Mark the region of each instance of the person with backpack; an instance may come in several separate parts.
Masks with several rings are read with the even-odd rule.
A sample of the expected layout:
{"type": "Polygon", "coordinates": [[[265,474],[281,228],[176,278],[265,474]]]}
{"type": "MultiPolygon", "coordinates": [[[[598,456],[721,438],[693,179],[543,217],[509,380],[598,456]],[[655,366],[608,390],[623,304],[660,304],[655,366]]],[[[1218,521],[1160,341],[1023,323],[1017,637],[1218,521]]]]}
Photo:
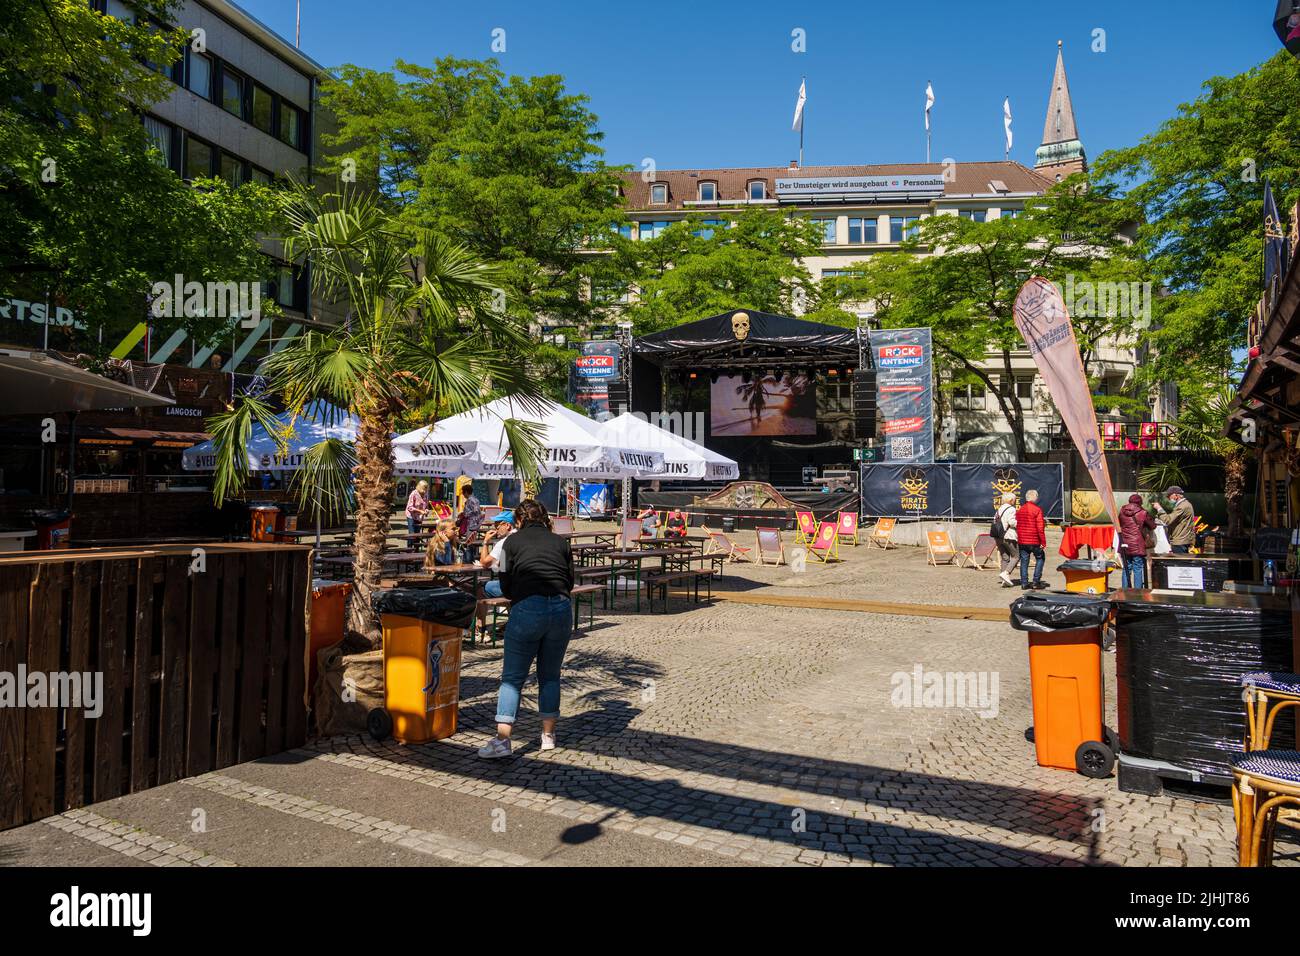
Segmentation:
{"type": "Polygon", "coordinates": [[[991,534],[998,546],[1001,558],[999,575],[1004,589],[1016,586],[1011,577],[1011,570],[1019,563],[1018,541],[1016,531],[1016,495],[1010,491],[1002,495],[990,529],[991,534]]]}
{"type": "Polygon", "coordinates": [[[1019,549],[1020,571],[1020,585],[1023,590],[1044,589],[1048,587],[1042,580],[1045,558],[1045,515],[1037,503],[1039,497],[1037,489],[1031,489],[1026,492],[1025,503],[1016,511],[1016,529],[1019,549]],[[1029,578],[1029,561],[1032,556],[1035,560],[1035,568],[1032,583],[1029,578]]]}
{"type": "Polygon", "coordinates": [[[1145,585],[1146,533],[1155,531],[1156,522],[1143,507],[1141,496],[1134,492],[1119,513],[1120,554],[1123,562],[1123,587],[1142,589],[1145,585]]]}

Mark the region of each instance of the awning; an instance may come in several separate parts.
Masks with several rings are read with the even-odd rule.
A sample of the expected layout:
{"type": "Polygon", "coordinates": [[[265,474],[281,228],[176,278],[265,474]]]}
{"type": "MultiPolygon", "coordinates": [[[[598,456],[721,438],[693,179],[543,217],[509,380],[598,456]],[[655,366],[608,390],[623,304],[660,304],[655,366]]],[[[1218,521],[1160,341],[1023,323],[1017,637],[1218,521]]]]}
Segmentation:
{"type": "Polygon", "coordinates": [[[182,451],[211,437],[208,433],[90,425],[78,425],[76,435],[78,441],[91,444],[98,443],[110,443],[124,446],[146,444],[153,447],[172,448],[182,451]]]}
{"type": "Polygon", "coordinates": [[[41,352],[0,349],[0,403],[7,414],[46,414],[131,407],[162,406],[174,404],[173,400],[90,372],[41,352]]]}

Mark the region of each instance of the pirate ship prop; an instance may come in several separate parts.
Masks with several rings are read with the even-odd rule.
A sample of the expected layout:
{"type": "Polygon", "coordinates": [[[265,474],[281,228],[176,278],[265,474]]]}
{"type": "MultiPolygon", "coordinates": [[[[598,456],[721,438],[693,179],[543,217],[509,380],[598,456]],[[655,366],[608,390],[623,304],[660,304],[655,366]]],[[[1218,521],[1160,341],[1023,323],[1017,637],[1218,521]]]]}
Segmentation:
{"type": "Polygon", "coordinates": [[[734,310],[631,340],[630,363],[630,410],[738,462],[742,481],[722,489],[720,485],[657,491],[641,489],[637,500],[644,506],[699,511],[692,524],[731,517],[740,528],[793,521],[795,509],[809,508],[820,514],[858,506],[855,492],[828,488],[827,473],[854,471],[854,448],[868,443],[876,434],[875,378],[858,330],[745,309],[734,310]]]}

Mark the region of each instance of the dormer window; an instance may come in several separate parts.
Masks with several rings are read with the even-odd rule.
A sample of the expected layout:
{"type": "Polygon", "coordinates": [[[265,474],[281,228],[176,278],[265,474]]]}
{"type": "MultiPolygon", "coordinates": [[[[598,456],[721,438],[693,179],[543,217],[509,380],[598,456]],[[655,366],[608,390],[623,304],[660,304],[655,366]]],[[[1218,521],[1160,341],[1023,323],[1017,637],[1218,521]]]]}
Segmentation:
{"type": "Polygon", "coordinates": [[[650,200],[652,204],[667,204],[668,200],[668,187],[666,183],[656,183],[651,185],[650,200]]]}
{"type": "Polygon", "coordinates": [[[750,200],[755,200],[760,201],[766,199],[766,185],[764,180],[752,180],[748,185],[748,195],[750,200]]]}
{"type": "Polygon", "coordinates": [[[707,181],[699,183],[699,200],[705,202],[713,202],[717,200],[717,183],[707,181]]]}

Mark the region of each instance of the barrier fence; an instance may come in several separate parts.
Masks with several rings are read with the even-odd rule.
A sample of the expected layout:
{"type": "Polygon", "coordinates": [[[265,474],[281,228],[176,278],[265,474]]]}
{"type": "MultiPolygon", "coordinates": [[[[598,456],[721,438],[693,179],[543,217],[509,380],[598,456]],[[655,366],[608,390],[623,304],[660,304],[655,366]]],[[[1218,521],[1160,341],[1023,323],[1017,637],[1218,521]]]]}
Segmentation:
{"type": "Polygon", "coordinates": [[[1018,504],[1023,503],[1025,492],[1035,488],[1039,494],[1039,504],[1048,520],[1064,520],[1063,468],[1060,463],[1006,464],[885,464],[863,463],[860,470],[861,514],[870,516],[907,517],[922,519],[992,518],[1003,493],[1014,493],[1018,504]]]}

